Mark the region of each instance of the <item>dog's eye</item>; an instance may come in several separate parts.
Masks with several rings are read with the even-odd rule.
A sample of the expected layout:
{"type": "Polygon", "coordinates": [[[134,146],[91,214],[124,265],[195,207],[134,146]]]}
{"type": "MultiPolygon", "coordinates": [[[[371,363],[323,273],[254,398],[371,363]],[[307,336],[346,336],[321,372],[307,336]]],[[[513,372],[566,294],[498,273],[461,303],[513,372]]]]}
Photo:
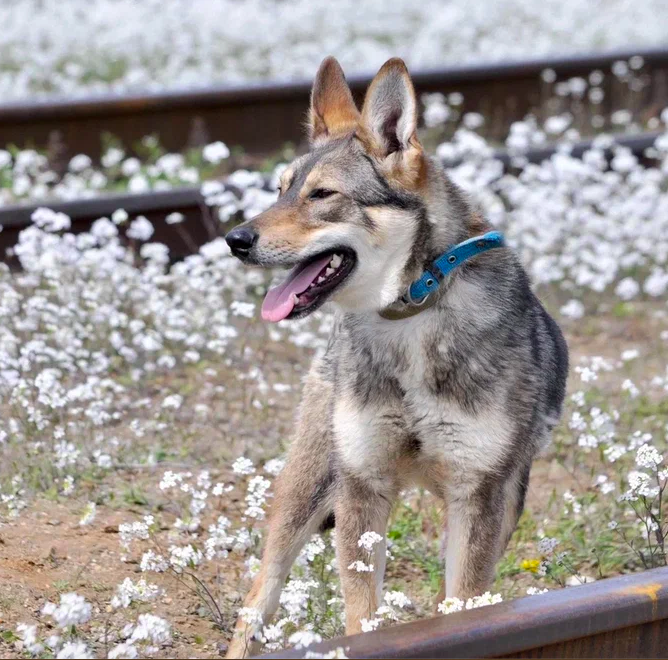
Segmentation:
{"type": "Polygon", "coordinates": [[[309,194],[309,199],[316,200],[324,199],[336,193],[337,192],[332,190],[321,188],[315,189],[309,194]]]}

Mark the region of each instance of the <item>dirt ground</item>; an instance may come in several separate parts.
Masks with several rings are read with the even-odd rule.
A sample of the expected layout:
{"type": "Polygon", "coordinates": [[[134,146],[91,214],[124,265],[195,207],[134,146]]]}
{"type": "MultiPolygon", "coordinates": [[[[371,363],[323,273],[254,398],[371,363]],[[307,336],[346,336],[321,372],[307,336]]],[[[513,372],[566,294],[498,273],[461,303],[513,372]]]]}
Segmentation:
{"type": "MultiPolygon", "coordinates": [[[[136,578],[140,571],[137,561],[122,563],[118,524],[139,518],[152,510],[158,480],[170,465],[169,461],[155,466],[129,466],[113,471],[103,488],[119,491],[130,483],[135,491],[145,494],[146,502],[138,504],[124,500],[98,506],[94,523],[83,528],[78,523],[86,496],[73,500],[38,497],[17,518],[0,525],[0,656],[17,658],[14,644],[1,634],[15,630],[17,623],[46,622],[38,615],[47,600],[57,602],[59,594],[74,591],[86,597],[102,615],[98,618],[108,623],[94,629],[99,654],[113,642],[105,637],[105,625],[111,630],[128,613],[113,611],[107,605],[117,585],[126,577],[136,578]]],[[[226,619],[225,631],[216,628],[197,597],[165,575],[151,574],[151,581],[164,588],[166,594],[144,609],[167,619],[173,625],[173,643],[167,657],[217,658],[224,654],[232,621],[248,586],[242,557],[228,559],[204,568],[226,619]]],[[[632,315],[603,314],[564,324],[574,366],[581,356],[599,355],[617,360],[623,350],[640,345],[647,359],[633,367],[647,376],[658,365],[665,365],[666,343],[659,340],[659,329],[665,327],[664,306],[637,303],[632,315]]],[[[308,360],[294,347],[276,346],[267,352],[263,359],[277,363],[276,382],[290,378],[294,386],[290,394],[278,399],[269,417],[257,415],[250,421],[224,392],[219,396],[216,414],[222,426],[221,437],[235,436],[245,451],[274,454],[288,434],[300,390],[299,377],[308,360]]],[[[536,461],[528,493],[527,509],[539,517],[556,486],[563,491],[574,477],[550,454],[536,461]]],[[[178,459],[178,469],[211,468],[213,481],[226,479],[227,459],[241,453],[219,445],[219,438],[205,436],[186,448],[178,459]]],[[[233,520],[241,515],[243,493],[233,491],[226,496],[223,513],[233,520]]],[[[411,566],[390,567],[389,577],[407,582],[420,578],[419,570],[411,566]]],[[[220,367],[220,381],[232,382],[232,367],[220,367]]],[[[183,381],[196,389],[198,374],[183,374],[183,381]]],[[[99,485],[91,482],[83,487],[92,493],[99,485]]],[[[415,615],[427,615],[427,607],[419,606],[415,615]]]]}

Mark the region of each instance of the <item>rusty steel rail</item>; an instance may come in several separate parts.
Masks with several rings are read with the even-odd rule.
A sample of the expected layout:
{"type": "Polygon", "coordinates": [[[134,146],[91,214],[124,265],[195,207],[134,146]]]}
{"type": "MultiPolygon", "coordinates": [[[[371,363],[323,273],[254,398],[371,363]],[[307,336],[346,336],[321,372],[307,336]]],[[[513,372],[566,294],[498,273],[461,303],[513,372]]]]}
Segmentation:
{"type": "MultiPolygon", "coordinates": [[[[103,217],[110,217],[116,209],[125,209],[131,218],[142,214],[153,223],[155,233],[151,240],[161,242],[167,245],[173,258],[177,259],[193,253],[201,245],[211,240],[223,230],[207,208],[198,188],[182,188],[169,191],[140,194],[116,194],[67,202],[52,202],[45,200],[36,205],[15,205],[0,208],[0,261],[5,258],[6,251],[17,243],[20,231],[31,225],[31,214],[40,206],[45,206],[68,215],[72,222],[71,232],[77,233],[88,230],[94,220],[103,217]],[[166,224],[165,217],[172,212],[181,212],[186,219],[179,225],[166,224]]],[[[644,133],[639,135],[621,136],[616,139],[615,144],[629,148],[640,160],[648,161],[647,153],[660,133],[644,133]]],[[[526,152],[524,156],[528,162],[537,163],[548,159],[555,153],[555,149],[547,147],[526,152]]],[[[589,140],[575,144],[571,153],[578,158],[593,145],[589,140]]],[[[499,151],[494,155],[508,169],[512,169],[512,158],[506,151],[499,151]]],[[[609,149],[606,156],[611,157],[609,149]]]]}
{"type": "Polygon", "coordinates": [[[38,207],[47,207],[66,214],[71,218],[71,232],[76,233],[88,231],[95,220],[104,217],[110,218],[116,209],[124,209],[131,218],[142,215],[152,222],[155,232],[151,240],[167,244],[173,258],[180,258],[197,251],[200,246],[213,239],[217,234],[215,223],[198,188],[182,188],[173,190],[142,194],[113,194],[90,199],[52,203],[45,201],[35,205],[17,205],[0,208],[0,261],[5,260],[14,265],[13,258],[7,258],[7,251],[17,244],[20,232],[32,224],[31,216],[38,207]],[[184,214],[184,222],[179,225],[171,225],[166,222],[166,216],[174,211],[184,214]]]}
{"type": "MultiPolygon", "coordinates": [[[[360,635],[334,639],[309,647],[309,652],[326,653],[342,647],[349,658],[497,658],[501,657],[528,658],[649,658],[668,657],[668,568],[659,568],[636,574],[622,576],[580,586],[555,590],[542,595],[526,597],[474,610],[470,610],[399,625],[360,635]]],[[[260,656],[264,658],[304,658],[305,651],[292,649],[260,656]]]]}
{"type": "MultiPolygon", "coordinates": [[[[197,146],[215,140],[242,147],[249,153],[265,154],[280,148],[287,142],[299,143],[303,138],[303,126],[312,80],[307,81],[255,83],[244,86],[234,85],[133,95],[102,95],[73,99],[47,99],[34,102],[13,102],[0,106],[0,147],[10,144],[48,148],[62,159],[82,152],[98,158],[101,149],[100,136],[105,132],[111,133],[130,146],[146,135],[156,133],[165,149],[178,152],[188,145],[197,146]]],[[[588,75],[593,69],[609,73],[614,62],[638,55],[645,61],[641,72],[646,82],[633,101],[639,108],[660,110],[668,104],[668,49],[655,48],[492,64],[479,64],[412,72],[417,92],[461,92],[464,97],[463,111],[478,111],[487,117],[491,136],[502,137],[510,122],[520,119],[551,95],[552,87],[541,80],[541,71],[553,69],[559,80],[588,75]]],[[[629,99],[614,89],[614,76],[608,74],[603,84],[605,97],[599,108],[602,115],[629,105],[629,99]]],[[[360,100],[371,78],[367,75],[357,75],[349,79],[355,97],[360,100]]]]}

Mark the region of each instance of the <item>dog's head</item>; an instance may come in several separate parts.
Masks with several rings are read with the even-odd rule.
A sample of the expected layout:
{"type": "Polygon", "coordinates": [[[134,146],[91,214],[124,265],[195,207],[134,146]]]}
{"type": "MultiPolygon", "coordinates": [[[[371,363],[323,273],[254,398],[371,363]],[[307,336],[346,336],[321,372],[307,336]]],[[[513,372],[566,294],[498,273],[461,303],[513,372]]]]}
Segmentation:
{"type": "Polygon", "coordinates": [[[426,184],[426,159],[416,134],[418,109],[414,89],[405,65],[400,59],[390,59],[380,70],[369,87],[361,113],[357,109],[341,68],[335,58],[327,58],[321,64],[312,89],[309,123],[311,150],[291,164],[281,175],[279,198],[271,208],[230,232],[226,239],[233,253],[246,263],[269,267],[288,267],[292,269],[283,283],[269,291],[262,306],[264,320],[275,321],[306,316],[329,299],[350,310],[377,310],[389,305],[402,293],[406,284],[404,272],[414,241],[417,217],[423,207],[419,194],[426,184]]]}

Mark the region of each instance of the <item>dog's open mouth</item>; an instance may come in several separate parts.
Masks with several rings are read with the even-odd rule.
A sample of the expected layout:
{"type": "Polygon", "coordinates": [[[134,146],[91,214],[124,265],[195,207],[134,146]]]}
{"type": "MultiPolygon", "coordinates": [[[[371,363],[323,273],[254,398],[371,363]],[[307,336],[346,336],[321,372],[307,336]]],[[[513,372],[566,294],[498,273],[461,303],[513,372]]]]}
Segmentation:
{"type": "Polygon", "coordinates": [[[317,309],[336,288],[340,286],[353,270],[356,262],[356,256],[351,250],[344,248],[337,248],[312,258],[292,269],[285,280],[268,291],[262,305],[261,315],[265,321],[277,322],[285,319],[303,317],[317,309]]]}

